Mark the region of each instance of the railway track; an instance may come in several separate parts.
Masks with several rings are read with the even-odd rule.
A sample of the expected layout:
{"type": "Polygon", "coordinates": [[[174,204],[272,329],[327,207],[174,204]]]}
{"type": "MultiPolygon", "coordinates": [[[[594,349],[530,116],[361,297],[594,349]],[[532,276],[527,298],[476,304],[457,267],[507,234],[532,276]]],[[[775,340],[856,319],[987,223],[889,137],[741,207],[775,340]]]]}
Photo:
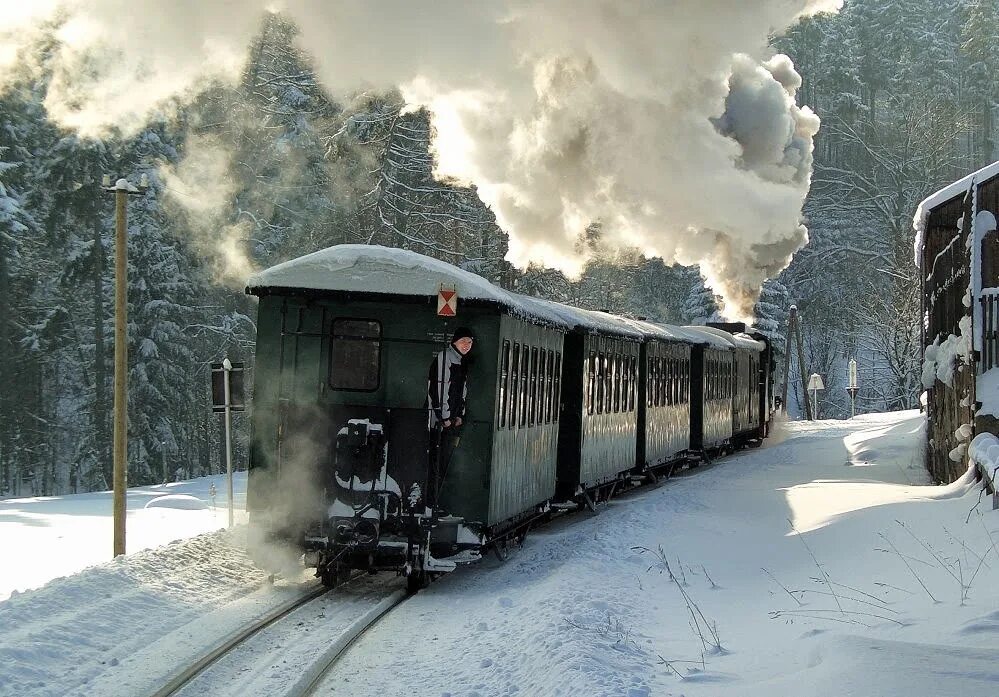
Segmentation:
{"type": "Polygon", "coordinates": [[[248,697],[259,694],[269,697],[304,697],[310,694],[336,663],[364,633],[408,596],[395,579],[389,584],[361,572],[333,590],[318,586],[287,602],[222,639],[215,647],[174,675],[159,689],[152,693],[150,697],[179,697],[206,694],[248,697]]]}

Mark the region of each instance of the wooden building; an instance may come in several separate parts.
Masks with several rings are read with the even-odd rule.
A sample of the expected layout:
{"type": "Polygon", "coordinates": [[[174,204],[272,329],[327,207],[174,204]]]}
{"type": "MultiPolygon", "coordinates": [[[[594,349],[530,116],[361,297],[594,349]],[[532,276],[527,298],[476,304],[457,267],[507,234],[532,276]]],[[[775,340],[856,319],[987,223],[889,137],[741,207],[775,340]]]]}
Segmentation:
{"type": "Polygon", "coordinates": [[[937,481],[950,482],[962,475],[968,467],[968,445],[976,433],[987,432],[999,435],[999,345],[997,331],[999,308],[999,240],[995,222],[999,212],[999,161],[948,186],[921,202],[915,216],[915,257],[922,281],[922,309],[923,385],[926,390],[927,426],[926,466],[937,481]]]}

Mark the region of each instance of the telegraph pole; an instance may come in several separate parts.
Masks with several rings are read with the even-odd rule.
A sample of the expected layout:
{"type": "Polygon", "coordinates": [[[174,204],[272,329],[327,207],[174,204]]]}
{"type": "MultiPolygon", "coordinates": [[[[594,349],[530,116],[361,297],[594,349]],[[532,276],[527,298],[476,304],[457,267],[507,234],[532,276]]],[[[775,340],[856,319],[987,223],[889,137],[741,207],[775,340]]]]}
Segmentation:
{"type": "Polygon", "coordinates": [[[812,421],[813,417],[812,403],[808,398],[808,389],[803,356],[803,350],[799,319],[796,305],[791,305],[789,309],[789,316],[786,340],[784,379],[782,389],[782,399],[785,411],[787,410],[787,393],[790,376],[790,358],[792,347],[792,338],[795,338],[795,346],[797,353],[798,364],[802,385],[805,410],[807,419],[812,421]]]}
{"type": "Polygon", "coordinates": [[[147,176],[143,173],[139,189],[135,187],[122,177],[112,187],[109,175],[104,175],[102,187],[106,192],[115,194],[116,205],[115,273],[114,385],[113,424],[113,552],[115,557],[126,553],[125,530],[127,472],[127,214],[126,202],[129,194],[143,194],[148,187],[147,176]]]}

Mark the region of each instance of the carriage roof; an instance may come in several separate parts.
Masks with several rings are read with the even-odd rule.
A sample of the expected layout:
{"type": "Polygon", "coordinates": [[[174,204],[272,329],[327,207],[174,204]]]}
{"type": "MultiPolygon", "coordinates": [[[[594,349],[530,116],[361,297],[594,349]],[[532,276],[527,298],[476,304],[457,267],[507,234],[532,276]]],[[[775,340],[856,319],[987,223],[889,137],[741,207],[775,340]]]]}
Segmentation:
{"type": "Polygon", "coordinates": [[[435,297],[442,286],[457,289],[460,299],[482,301],[500,306],[517,316],[570,331],[575,330],[587,333],[607,333],[639,340],[647,338],[694,343],[709,340],[677,327],[622,317],[604,312],[587,310],[506,291],[474,273],[412,251],[373,245],[350,244],[335,246],[282,263],[253,275],[247,280],[246,292],[260,296],[267,289],[312,290],[426,297],[435,297]]]}
{"type": "Polygon", "coordinates": [[[762,351],[766,348],[765,344],[744,333],[731,333],[720,328],[705,326],[690,326],[682,328],[687,332],[698,337],[704,342],[718,348],[729,349],[737,348],[758,351],[762,351]]]}

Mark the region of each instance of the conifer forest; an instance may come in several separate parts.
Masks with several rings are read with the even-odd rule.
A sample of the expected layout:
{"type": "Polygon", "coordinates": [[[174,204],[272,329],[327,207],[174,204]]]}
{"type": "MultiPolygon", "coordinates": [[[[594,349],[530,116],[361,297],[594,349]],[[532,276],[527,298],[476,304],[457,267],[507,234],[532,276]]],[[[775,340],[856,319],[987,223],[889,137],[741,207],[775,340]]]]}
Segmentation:
{"type": "MultiPolygon", "coordinates": [[[[45,68],[58,39],[57,26],[31,46],[38,69],[22,73],[0,96],[0,496],[54,495],[106,489],[111,485],[111,439],[115,207],[100,183],[104,174],[133,179],[146,172],[150,188],[128,202],[129,481],[134,486],[225,471],[220,419],[211,409],[209,365],[226,357],[252,365],[255,303],[242,290],[250,272],[339,243],[363,243],[406,248],[468,269],[507,289],[571,304],[675,324],[702,323],[725,314],[696,267],[669,266],[636,250],[605,244],[603,224],[592,222],[575,244],[588,260],[578,279],[536,263],[520,269],[505,260],[510,240],[474,187],[434,178],[431,139],[436,127],[427,111],[408,109],[398,92],[368,92],[343,104],[323,88],[310,54],[295,42],[299,27],[281,13],[262,16],[238,84],[204,84],[195,99],[134,133],[85,137],[59,127],[46,115],[46,94],[58,74],[45,68]]],[[[845,383],[847,361],[854,356],[859,364],[858,412],[917,408],[920,389],[919,281],[913,261],[912,215],[922,198],[997,158],[996,101],[999,70],[999,8],[994,0],[849,0],[838,13],[808,17],[772,40],[773,49],[790,57],[803,80],[797,98],[820,117],[811,187],[804,209],[809,242],[779,276],[766,282],[756,309],[756,323],[783,350],[789,306],[796,305],[802,318],[804,366],[792,359],[788,405],[793,414],[802,398],[800,372],[823,374],[826,388],[819,398],[823,419],[850,416],[845,383]]],[[[245,465],[246,422],[237,414],[237,465],[245,465]]]]}

